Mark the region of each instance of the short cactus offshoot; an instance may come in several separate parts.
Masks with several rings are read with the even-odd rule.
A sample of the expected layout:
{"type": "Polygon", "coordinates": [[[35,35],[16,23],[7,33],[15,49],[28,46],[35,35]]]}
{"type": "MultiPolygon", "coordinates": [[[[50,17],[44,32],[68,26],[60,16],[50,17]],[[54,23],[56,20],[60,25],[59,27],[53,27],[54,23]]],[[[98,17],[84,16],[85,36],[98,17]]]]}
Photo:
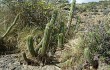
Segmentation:
{"type": "MultiPolygon", "coordinates": [[[[33,41],[34,43],[33,38],[34,37],[30,36],[28,37],[28,41],[27,42],[28,46],[28,50],[32,56],[33,57],[38,57],[38,61],[40,57],[40,59],[43,63],[44,64],[43,60],[44,62],[47,58],[45,57],[47,57],[47,53],[49,46],[49,42],[51,35],[53,27],[53,26],[55,23],[57,15],[57,11],[54,11],[50,22],[47,24],[44,32],[44,36],[40,43],[39,47],[35,49],[34,50],[33,41]]],[[[28,62],[27,59],[26,54],[23,54],[23,57],[26,62],[28,62]]]]}
{"type": "Polygon", "coordinates": [[[33,44],[33,37],[31,36],[28,37],[28,43],[27,41],[28,47],[28,49],[30,53],[33,57],[36,56],[36,55],[33,44]]]}
{"type": "Polygon", "coordinates": [[[58,47],[62,49],[63,48],[64,40],[64,34],[62,33],[61,32],[58,36],[58,47]]]}
{"type": "Polygon", "coordinates": [[[61,22],[59,30],[58,39],[58,47],[62,49],[63,49],[64,39],[65,31],[65,27],[64,22],[61,22]]]}

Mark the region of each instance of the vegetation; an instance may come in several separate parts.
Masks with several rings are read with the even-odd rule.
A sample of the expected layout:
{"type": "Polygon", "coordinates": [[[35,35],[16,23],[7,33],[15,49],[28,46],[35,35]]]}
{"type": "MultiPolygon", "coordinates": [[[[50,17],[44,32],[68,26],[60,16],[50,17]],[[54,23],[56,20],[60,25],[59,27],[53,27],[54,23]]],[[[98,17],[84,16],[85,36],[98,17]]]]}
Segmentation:
{"type": "Polygon", "coordinates": [[[1,2],[0,11],[0,55],[12,53],[13,54],[22,53],[22,57],[18,56],[29,65],[35,65],[37,66],[50,64],[55,65],[63,69],[66,69],[71,68],[76,70],[89,69],[92,65],[92,68],[97,69],[99,64],[99,61],[103,63],[110,64],[109,60],[106,59],[110,59],[110,43],[109,45],[110,39],[110,26],[109,24],[110,20],[109,15],[110,17],[110,11],[108,10],[106,11],[110,5],[105,1],[102,4],[102,1],[98,2],[93,2],[82,4],[76,4],[76,0],[72,0],[72,4],[69,4],[67,0],[2,0],[1,2]],[[103,17],[102,19],[100,18],[95,18],[98,17],[103,17]]]}

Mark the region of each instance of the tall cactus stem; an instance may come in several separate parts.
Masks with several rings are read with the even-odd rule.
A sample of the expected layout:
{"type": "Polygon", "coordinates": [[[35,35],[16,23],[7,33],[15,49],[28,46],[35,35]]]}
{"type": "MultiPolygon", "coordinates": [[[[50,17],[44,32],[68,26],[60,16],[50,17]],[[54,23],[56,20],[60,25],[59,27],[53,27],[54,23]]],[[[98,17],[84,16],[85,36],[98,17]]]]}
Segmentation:
{"type": "Polygon", "coordinates": [[[73,15],[75,8],[76,0],[72,0],[72,1],[69,14],[67,26],[67,30],[66,34],[68,34],[68,32],[69,32],[72,21],[73,15]]]}
{"type": "Polygon", "coordinates": [[[60,27],[60,33],[63,33],[63,35],[65,31],[65,27],[64,22],[61,22],[60,27]]]}
{"type": "Polygon", "coordinates": [[[57,15],[57,13],[56,9],[53,13],[51,20],[46,26],[44,33],[43,42],[42,43],[42,47],[40,48],[38,53],[42,56],[44,56],[46,53],[48,47],[48,43],[50,39],[52,28],[55,23],[57,15]]]}
{"type": "Polygon", "coordinates": [[[5,33],[2,37],[2,39],[7,36],[7,35],[11,30],[16,23],[18,19],[20,14],[17,14],[17,15],[14,20],[10,27],[9,27],[5,33]]]}

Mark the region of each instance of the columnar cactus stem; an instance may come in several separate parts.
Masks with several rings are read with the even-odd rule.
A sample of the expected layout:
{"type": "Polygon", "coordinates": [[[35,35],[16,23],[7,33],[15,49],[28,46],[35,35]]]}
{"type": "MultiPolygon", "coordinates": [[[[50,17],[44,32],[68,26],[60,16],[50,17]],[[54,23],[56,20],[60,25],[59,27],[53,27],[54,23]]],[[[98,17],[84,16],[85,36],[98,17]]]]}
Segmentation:
{"type": "Polygon", "coordinates": [[[63,48],[64,40],[64,34],[62,33],[60,33],[58,37],[58,47],[63,48]]]}
{"type": "Polygon", "coordinates": [[[78,32],[78,28],[79,28],[81,21],[80,17],[78,15],[77,17],[77,21],[75,26],[74,33],[78,32]]]}
{"type": "Polygon", "coordinates": [[[44,56],[46,53],[48,47],[48,43],[50,39],[52,29],[53,25],[54,24],[55,24],[56,19],[57,15],[57,11],[54,11],[53,15],[52,16],[51,21],[47,24],[45,29],[44,34],[42,45],[42,47],[40,48],[38,53],[42,56],[44,56]]]}
{"type": "Polygon", "coordinates": [[[72,0],[72,1],[69,14],[67,26],[67,33],[66,34],[68,34],[68,32],[69,32],[72,21],[73,15],[75,8],[75,6],[76,0],[72,0]]]}
{"type": "Polygon", "coordinates": [[[64,22],[61,22],[60,27],[60,33],[63,33],[64,34],[65,30],[64,32],[65,28],[64,22]]]}
{"type": "Polygon", "coordinates": [[[14,20],[11,26],[7,29],[6,33],[2,36],[2,39],[7,36],[7,35],[16,23],[18,19],[20,14],[17,14],[17,15],[14,20]]]}
{"type": "Polygon", "coordinates": [[[36,54],[33,46],[33,37],[31,36],[28,37],[28,43],[27,41],[28,46],[28,49],[30,53],[33,57],[37,55],[36,54]]]}

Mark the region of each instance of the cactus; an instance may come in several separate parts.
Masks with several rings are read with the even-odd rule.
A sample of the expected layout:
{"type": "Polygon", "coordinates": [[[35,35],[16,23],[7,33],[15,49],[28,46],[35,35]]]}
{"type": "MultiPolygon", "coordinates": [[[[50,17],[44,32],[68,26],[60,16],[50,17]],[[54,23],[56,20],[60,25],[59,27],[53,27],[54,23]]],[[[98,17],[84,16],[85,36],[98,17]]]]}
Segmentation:
{"type": "Polygon", "coordinates": [[[60,27],[60,28],[59,32],[64,34],[65,30],[64,32],[65,28],[64,22],[61,22],[60,27]]]}
{"type": "Polygon", "coordinates": [[[43,39],[42,39],[35,49],[35,52],[38,53],[38,51],[42,46],[43,39]]]}
{"type": "Polygon", "coordinates": [[[77,21],[74,29],[74,33],[78,32],[79,26],[80,26],[81,20],[79,16],[77,16],[77,21]]]}
{"type": "Polygon", "coordinates": [[[75,8],[75,6],[76,0],[72,0],[72,1],[69,14],[67,26],[67,30],[66,34],[68,34],[68,32],[69,32],[72,21],[73,15],[75,8]]]}
{"type": "Polygon", "coordinates": [[[65,33],[64,29],[65,31],[64,22],[61,22],[59,30],[58,39],[58,46],[59,48],[63,48],[64,40],[64,33],[65,33]]]}
{"type": "Polygon", "coordinates": [[[28,62],[28,59],[25,52],[23,52],[22,55],[23,59],[27,62],[28,62]]]}
{"type": "Polygon", "coordinates": [[[46,53],[48,47],[48,43],[50,39],[52,29],[53,25],[54,24],[55,24],[56,19],[57,15],[57,11],[54,11],[50,22],[47,24],[45,29],[44,34],[42,45],[43,46],[39,49],[38,53],[42,56],[44,56],[46,53]]]}
{"type": "Polygon", "coordinates": [[[16,23],[18,19],[20,14],[17,14],[17,15],[14,20],[11,26],[7,29],[6,33],[2,36],[2,39],[7,36],[7,35],[16,23]]]}
{"type": "Polygon", "coordinates": [[[62,33],[61,32],[58,36],[58,47],[63,48],[64,40],[64,34],[62,33]]]}
{"type": "Polygon", "coordinates": [[[27,41],[28,46],[28,49],[30,53],[33,57],[37,55],[36,54],[33,46],[33,37],[31,36],[28,37],[28,43],[27,41]]]}
{"type": "Polygon", "coordinates": [[[4,39],[8,34],[16,23],[20,14],[17,14],[17,15],[14,20],[12,24],[3,35],[4,36],[0,36],[0,47],[1,45],[0,51],[1,49],[2,48],[6,48],[4,47],[3,47],[4,39]]]}
{"type": "Polygon", "coordinates": [[[84,49],[84,57],[91,65],[93,60],[93,55],[92,54],[89,47],[88,47],[84,49]]]}

